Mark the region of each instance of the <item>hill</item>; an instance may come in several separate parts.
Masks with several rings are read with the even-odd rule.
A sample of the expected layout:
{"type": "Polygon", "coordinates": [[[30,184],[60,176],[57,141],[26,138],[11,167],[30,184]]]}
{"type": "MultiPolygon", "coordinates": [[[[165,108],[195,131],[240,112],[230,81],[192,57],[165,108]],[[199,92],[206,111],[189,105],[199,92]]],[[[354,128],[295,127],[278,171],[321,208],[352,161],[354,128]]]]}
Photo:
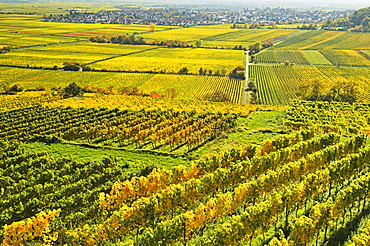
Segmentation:
{"type": "Polygon", "coordinates": [[[356,11],[345,18],[341,18],[335,21],[329,20],[328,20],[324,23],[324,27],[333,28],[339,27],[340,28],[346,30],[354,31],[359,32],[369,32],[370,30],[370,7],[366,7],[368,8],[363,8],[356,11]]]}

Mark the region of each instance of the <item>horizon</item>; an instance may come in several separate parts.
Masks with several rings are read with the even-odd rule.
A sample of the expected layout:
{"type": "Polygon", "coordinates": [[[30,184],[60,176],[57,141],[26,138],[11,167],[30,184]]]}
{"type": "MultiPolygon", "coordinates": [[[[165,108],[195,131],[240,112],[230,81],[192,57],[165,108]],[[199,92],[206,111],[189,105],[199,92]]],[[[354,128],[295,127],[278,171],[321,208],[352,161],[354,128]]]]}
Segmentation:
{"type": "Polygon", "coordinates": [[[276,7],[302,9],[319,9],[324,10],[349,9],[354,10],[370,6],[368,0],[359,0],[354,3],[343,0],[327,0],[323,1],[317,0],[278,0],[280,1],[272,0],[266,0],[260,1],[254,0],[250,1],[244,0],[225,0],[221,1],[203,0],[190,0],[184,3],[179,1],[173,0],[108,0],[110,1],[100,0],[93,1],[87,0],[56,1],[48,0],[29,0],[0,0],[0,3],[37,3],[66,2],[76,3],[81,2],[91,2],[95,3],[131,5],[139,4],[143,6],[167,6],[172,7],[176,6],[180,7],[203,8],[207,8],[211,7],[216,8],[265,8],[270,7],[274,8],[276,7]]]}

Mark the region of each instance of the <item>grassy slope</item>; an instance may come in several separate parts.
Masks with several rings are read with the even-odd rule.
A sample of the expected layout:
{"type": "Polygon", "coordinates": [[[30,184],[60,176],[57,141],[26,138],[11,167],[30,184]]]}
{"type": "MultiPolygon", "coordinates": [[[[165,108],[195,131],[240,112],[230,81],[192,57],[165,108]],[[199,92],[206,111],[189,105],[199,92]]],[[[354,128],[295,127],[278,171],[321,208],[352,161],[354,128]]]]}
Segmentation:
{"type": "Polygon", "coordinates": [[[285,111],[258,111],[247,117],[240,117],[238,121],[238,125],[231,133],[226,133],[217,139],[211,142],[209,142],[200,148],[189,154],[193,158],[199,158],[205,156],[210,156],[218,154],[223,151],[233,148],[240,148],[247,144],[260,144],[265,140],[279,134],[285,133],[285,129],[282,121],[285,115],[285,111]]]}
{"type": "Polygon", "coordinates": [[[231,132],[225,133],[218,138],[203,145],[189,153],[185,153],[186,147],[175,150],[170,153],[159,153],[154,151],[140,150],[136,149],[132,150],[110,147],[100,147],[77,145],[70,143],[57,143],[53,144],[39,143],[29,143],[21,145],[29,152],[36,152],[45,151],[55,158],[62,157],[69,157],[79,161],[87,160],[92,161],[100,161],[104,158],[115,157],[119,165],[129,165],[131,171],[136,171],[146,166],[156,166],[162,168],[171,168],[178,165],[183,165],[188,166],[191,159],[197,159],[201,157],[215,155],[223,151],[233,148],[239,148],[251,143],[258,144],[267,139],[279,134],[285,133],[282,123],[285,113],[284,111],[257,111],[249,117],[240,117],[238,121],[238,126],[231,132]]]}
{"type": "Polygon", "coordinates": [[[162,168],[171,168],[178,165],[189,165],[189,161],[184,158],[168,155],[163,155],[154,153],[131,150],[133,151],[116,148],[104,147],[94,147],[82,146],[64,143],[49,144],[36,142],[37,143],[29,143],[22,145],[28,152],[38,152],[47,151],[53,158],[65,157],[69,157],[79,161],[89,160],[87,161],[100,161],[105,158],[114,157],[119,165],[124,165],[128,164],[130,169],[129,170],[134,172],[146,166],[156,166],[162,168]]]}

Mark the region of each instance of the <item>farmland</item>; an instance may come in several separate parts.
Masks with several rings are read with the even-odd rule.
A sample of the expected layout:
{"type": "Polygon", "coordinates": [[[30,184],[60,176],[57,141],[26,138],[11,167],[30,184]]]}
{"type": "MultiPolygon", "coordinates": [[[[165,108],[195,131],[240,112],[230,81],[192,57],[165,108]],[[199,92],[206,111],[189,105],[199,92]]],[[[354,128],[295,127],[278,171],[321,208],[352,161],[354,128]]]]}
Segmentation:
{"type": "Polygon", "coordinates": [[[367,33],[356,33],[336,31],[314,30],[316,31],[305,31],[275,46],[274,49],[294,50],[301,49],[309,49],[313,50],[322,49],[365,49],[365,50],[369,49],[369,42],[367,33]]]}
{"type": "Polygon", "coordinates": [[[370,74],[368,68],[358,68],[323,66],[314,67],[310,66],[297,66],[289,67],[282,65],[271,66],[255,65],[251,67],[251,79],[256,83],[258,88],[261,88],[257,95],[261,102],[260,103],[277,105],[282,104],[284,105],[289,103],[289,100],[295,98],[298,92],[300,86],[308,85],[315,81],[324,81],[327,86],[333,85],[334,83],[342,81],[355,81],[361,89],[360,99],[367,102],[370,99],[368,90],[370,74]]]}
{"type": "Polygon", "coordinates": [[[119,70],[144,71],[165,71],[173,73],[178,72],[182,67],[187,67],[190,73],[197,74],[200,68],[211,70],[214,72],[226,69],[226,71],[230,71],[239,65],[244,55],[242,51],[228,50],[192,49],[186,48],[169,49],[165,48],[160,48],[158,49],[151,49],[147,51],[125,56],[123,56],[92,64],[91,67],[97,69],[119,70]]]}
{"type": "MultiPolygon", "coordinates": [[[[193,110],[170,110],[176,102],[153,98],[150,104],[132,102],[133,97],[107,96],[80,100],[62,100],[54,99],[41,105],[1,113],[2,127],[0,137],[17,138],[22,142],[22,146],[9,142],[2,142],[4,172],[2,178],[11,181],[3,191],[8,200],[2,206],[3,245],[11,244],[20,239],[19,234],[28,236],[27,242],[41,242],[50,240],[75,243],[80,245],[121,242],[143,244],[152,244],[165,240],[167,244],[209,245],[227,245],[231,243],[262,245],[266,239],[313,243],[328,240],[340,241],[336,233],[357,218],[366,223],[367,202],[365,196],[368,186],[368,169],[369,149],[365,146],[366,138],[361,132],[368,127],[367,115],[369,111],[368,105],[337,103],[313,103],[296,101],[287,112],[289,121],[285,129],[286,134],[263,140],[257,145],[249,143],[188,163],[177,154],[184,150],[180,140],[187,135],[173,134],[179,139],[161,144],[154,137],[142,141],[157,142],[159,149],[143,152],[136,148],[130,150],[129,143],[134,144],[145,132],[171,138],[166,129],[177,129],[188,133],[188,145],[194,137],[193,131],[198,134],[208,134],[197,128],[197,124],[207,124],[202,129],[219,130],[211,124],[236,121],[222,117],[236,117],[236,114],[220,114],[221,104],[208,104],[220,113],[197,113],[193,110]],[[315,221],[317,211],[324,215],[328,208],[331,214],[326,217],[333,225],[312,223],[319,236],[312,238],[296,231],[301,220],[315,221]],[[35,238],[28,230],[41,220],[46,225],[51,225],[51,230],[36,227],[44,235],[43,239],[35,238]],[[153,155],[162,164],[156,169],[140,169],[145,165],[130,158],[137,158],[151,164],[153,155]],[[152,105],[157,103],[157,109],[134,110],[125,108],[123,104],[141,106],[152,105]],[[287,226],[293,231],[285,238],[280,232],[287,226]],[[78,156],[89,150],[85,146],[90,146],[91,156],[87,159],[78,156]],[[110,145],[117,137],[121,137],[120,148],[110,145]],[[229,226],[240,232],[236,235],[227,234],[229,226]],[[132,134],[135,139],[125,141],[123,136],[132,134]],[[59,234],[62,227],[68,237],[62,238],[59,234]],[[153,226],[150,221],[154,213],[157,223],[153,226]],[[20,178],[30,174],[32,169],[32,180],[20,178]],[[103,157],[99,162],[99,156],[110,152],[110,157],[103,157]],[[15,193],[15,186],[23,190],[19,195],[15,193]],[[135,233],[137,224],[141,225],[142,231],[135,233]],[[13,228],[18,228],[19,224],[24,225],[15,234],[13,228]],[[66,158],[57,150],[71,154],[66,158]],[[40,143],[26,143],[26,138],[40,143]],[[133,173],[140,173],[145,176],[129,176],[133,173]],[[23,214],[13,213],[10,206],[23,214]],[[188,166],[172,166],[173,162],[188,166]],[[303,130],[287,131],[290,127],[303,130]],[[41,148],[49,152],[36,152],[41,148]],[[43,187],[44,181],[48,183],[47,189],[43,187]],[[330,125],[322,125],[324,119],[330,125]],[[339,136],[344,131],[348,136],[339,136]],[[119,99],[122,105],[117,108],[119,99]],[[297,198],[289,200],[286,196],[297,198]],[[34,124],[23,124],[30,121],[34,124]]],[[[268,113],[271,107],[252,105],[236,105],[248,115],[252,113],[272,120],[268,113]]],[[[364,231],[360,228],[347,231],[348,241],[357,240],[350,235],[351,231],[359,235],[364,231]]],[[[206,109],[204,104],[198,103],[197,110],[206,109]]],[[[212,148],[211,140],[204,147],[212,148]]],[[[275,112],[283,112],[278,107],[275,112]]],[[[187,107],[184,100],[181,106],[187,107]]]]}
{"type": "Polygon", "coordinates": [[[17,83],[27,89],[32,89],[41,86],[49,90],[52,88],[67,86],[70,81],[74,81],[82,86],[89,85],[98,88],[106,89],[112,87],[117,90],[127,87],[132,88],[136,87],[141,91],[145,93],[150,93],[154,92],[162,94],[169,88],[175,89],[178,99],[191,99],[220,101],[224,100],[236,103],[240,102],[241,98],[242,82],[238,80],[215,76],[206,76],[157,74],[137,73],[123,73],[101,72],[86,72],[84,77],[79,73],[71,71],[60,71],[33,69],[28,70],[17,68],[0,68],[1,74],[0,79],[7,82],[7,87],[17,83]],[[12,77],[11,80],[6,78],[12,77]]]}
{"type": "Polygon", "coordinates": [[[146,50],[153,48],[149,46],[128,46],[106,45],[102,45],[98,46],[93,43],[87,43],[83,42],[81,43],[65,44],[42,47],[38,47],[27,49],[21,49],[10,52],[1,56],[0,64],[5,65],[12,65],[26,67],[26,66],[35,67],[39,66],[52,68],[54,66],[62,67],[64,62],[68,62],[72,61],[84,63],[91,63],[113,57],[126,55],[146,50]]]}
{"type": "MultiPolygon", "coordinates": [[[[3,87],[19,84],[28,89],[42,86],[49,89],[65,86],[65,81],[74,81],[81,85],[88,85],[98,88],[106,88],[113,86],[117,89],[125,87],[137,88],[146,93],[163,93],[168,89],[176,89],[178,98],[209,99],[214,100],[213,96],[203,95],[196,85],[205,85],[220,84],[219,88],[226,88],[221,97],[239,103],[242,96],[241,83],[227,82],[226,76],[236,67],[245,65],[243,51],[232,49],[235,47],[244,46],[272,39],[277,44],[255,55],[255,64],[251,65],[250,77],[261,87],[258,91],[259,102],[286,105],[290,98],[295,98],[295,92],[299,86],[316,80],[331,81],[338,79],[342,81],[356,81],[363,92],[361,98],[365,103],[368,99],[368,73],[366,68],[370,65],[368,51],[369,47],[368,34],[321,30],[307,31],[292,29],[233,29],[228,25],[204,26],[184,28],[158,26],[155,32],[148,32],[150,27],[143,25],[108,25],[98,24],[42,22],[37,15],[28,16],[14,15],[11,20],[3,16],[1,28],[2,44],[26,48],[13,50],[0,56],[0,66],[14,66],[22,68],[61,69],[65,62],[75,62],[87,65],[94,70],[109,71],[117,71],[121,73],[90,72],[84,76],[64,71],[35,71],[31,69],[4,69],[2,73],[3,87]],[[128,45],[105,43],[91,43],[88,38],[98,36],[113,36],[138,33],[149,42],[156,40],[181,40],[194,46],[198,41],[203,48],[168,48],[149,45],[128,45]],[[197,75],[201,68],[208,75],[221,75],[221,77],[199,77],[154,75],[149,73],[177,74],[182,69],[186,69],[186,73],[197,75]],[[346,67],[361,67],[365,69],[356,69],[360,74],[351,73],[346,67]],[[286,68],[276,66],[281,64],[294,65],[286,68]],[[170,83],[167,78],[173,78],[179,83],[170,83]],[[230,95],[223,95],[229,90],[230,95]],[[137,71],[141,74],[131,74],[137,71]],[[199,83],[195,81],[209,81],[199,83]],[[271,91],[273,87],[278,91],[271,91]],[[197,95],[192,91],[199,91],[197,95]],[[14,77],[8,77],[14,73],[14,77]],[[311,66],[306,68],[300,66],[311,66]],[[333,70],[334,66],[339,68],[333,70]],[[68,80],[63,79],[67,76],[68,80]]],[[[210,95],[220,94],[219,89],[215,89],[210,95]]]]}
{"type": "Polygon", "coordinates": [[[230,48],[241,45],[247,47],[251,44],[272,39],[288,34],[296,32],[296,30],[288,29],[262,29],[250,30],[230,29],[230,25],[220,25],[216,26],[202,27],[183,29],[171,30],[164,32],[160,33],[156,33],[146,34],[142,36],[150,40],[159,40],[164,39],[166,40],[177,39],[193,43],[198,40],[202,40],[203,46],[207,47],[230,48]]]}
{"type": "MultiPolygon", "coordinates": [[[[10,19],[8,15],[0,15],[0,44],[6,46],[14,46],[19,47],[51,44],[49,43],[57,44],[61,42],[71,42],[79,40],[87,40],[91,37],[95,36],[112,35],[120,35],[128,33],[143,33],[149,31],[149,25],[118,25],[112,26],[101,24],[77,23],[60,23],[42,22],[42,16],[36,15],[11,15],[10,19]]],[[[164,26],[162,27],[158,27],[158,30],[164,30],[170,28],[177,28],[175,27],[168,27],[164,26]]]]}
{"type": "MultiPolygon", "coordinates": [[[[0,10],[18,14],[0,14],[0,45],[4,47],[0,56],[0,140],[0,244],[5,246],[30,245],[207,245],[212,246],[247,245],[253,246],[338,245],[364,246],[369,243],[370,133],[370,33],[318,30],[300,30],[288,25],[266,26],[262,28],[231,28],[230,24],[186,27],[137,25],[52,22],[42,21],[44,14],[67,14],[69,9],[83,8],[76,3],[14,4],[4,3],[0,10]],[[233,77],[233,72],[244,73],[245,57],[243,48],[256,43],[261,50],[250,57],[248,89],[243,79],[233,77]],[[139,36],[147,41],[140,44],[114,43],[108,40],[121,35],[139,36]],[[170,40],[178,40],[179,47],[172,47],[170,40]],[[263,46],[264,41],[271,41],[273,46],[263,46]],[[340,96],[350,94],[346,103],[340,96]],[[36,12],[23,16],[19,12],[36,12]]],[[[85,11],[116,10],[117,5],[84,3],[85,11]]]]}

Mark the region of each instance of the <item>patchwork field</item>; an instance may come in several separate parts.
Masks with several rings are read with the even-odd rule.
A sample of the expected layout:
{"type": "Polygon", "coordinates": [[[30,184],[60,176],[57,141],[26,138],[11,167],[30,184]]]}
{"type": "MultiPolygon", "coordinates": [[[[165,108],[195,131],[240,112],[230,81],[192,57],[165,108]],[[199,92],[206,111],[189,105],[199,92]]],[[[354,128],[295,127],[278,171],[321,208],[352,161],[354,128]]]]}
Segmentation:
{"type": "Polygon", "coordinates": [[[227,101],[237,103],[241,102],[242,88],[243,81],[227,78],[229,77],[208,76],[159,74],[137,73],[92,72],[83,72],[83,77],[81,72],[44,70],[34,69],[6,68],[0,67],[0,81],[3,87],[9,87],[16,84],[20,85],[25,89],[32,89],[41,86],[48,90],[52,88],[61,88],[66,86],[72,81],[82,86],[89,85],[95,88],[107,89],[109,87],[113,87],[116,94],[119,89],[127,87],[132,88],[136,87],[142,92],[149,94],[155,93],[164,94],[170,89],[175,89],[176,97],[180,99],[191,99],[217,101],[227,101]]]}
{"type": "Polygon", "coordinates": [[[270,40],[276,39],[282,36],[295,33],[298,30],[286,29],[245,29],[241,29],[236,31],[223,34],[216,35],[202,39],[205,46],[214,47],[233,47],[236,45],[241,45],[244,47],[248,47],[249,45],[270,40]]]}
{"type": "Polygon", "coordinates": [[[198,40],[202,40],[202,45],[205,47],[232,48],[241,45],[248,48],[248,45],[269,40],[295,32],[298,30],[288,29],[230,29],[231,25],[217,25],[215,26],[201,26],[193,28],[189,28],[172,30],[168,30],[164,32],[158,32],[141,35],[149,40],[179,40],[189,42],[193,44],[198,40]]]}
{"type": "Polygon", "coordinates": [[[284,63],[286,62],[303,65],[323,65],[346,66],[370,66],[370,59],[366,54],[366,50],[362,51],[358,50],[265,50],[256,55],[256,63],[284,63]]]}
{"type": "Polygon", "coordinates": [[[366,102],[370,100],[370,92],[369,88],[370,74],[370,70],[367,68],[332,67],[324,66],[315,67],[311,66],[295,66],[291,67],[283,66],[275,66],[253,65],[251,68],[251,79],[256,82],[258,90],[257,95],[261,104],[268,104],[277,105],[281,104],[285,105],[289,104],[289,100],[296,97],[300,86],[309,85],[316,81],[321,81],[328,87],[336,83],[344,81],[357,83],[360,94],[360,99],[366,102]]]}
{"type": "Polygon", "coordinates": [[[357,33],[353,32],[335,31],[315,30],[313,31],[305,31],[297,35],[292,37],[277,45],[272,48],[275,49],[293,50],[302,49],[308,49],[312,50],[327,49],[337,49],[341,50],[358,49],[363,49],[367,50],[370,49],[370,33],[357,33]]]}
{"type": "MultiPolygon", "coordinates": [[[[0,70],[1,86],[5,89],[17,84],[28,90],[41,86],[47,89],[64,87],[71,81],[84,85],[105,89],[111,86],[116,90],[126,87],[131,88],[137,87],[141,91],[147,93],[164,93],[169,89],[175,89],[179,98],[210,100],[225,100],[235,102],[241,102],[243,81],[230,80],[226,77],[212,76],[195,76],[202,69],[207,74],[218,74],[226,76],[236,67],[245,65],[245,56],[243,50],[232,50],[236,46],[246,46],[271,39],[275,45],[256,54],[250,70],[250,78],[256,82],[258,101],[265,104],[284,105],[289,104],[289,99],[294,98],[298,87],[322,80],[331,84],[337,81],[355,82],[361,90],[361,100],[368,100],[368,86],[370,59],[370,34],[338,31],[326,31],[322,30],[308,31],[293,29],[291,25],[286,29],[232,29],[230,25],[203,26],[185,28],[158,26],[156,32],[148,32],[150,27],[143,25],[115,25],[43,22],[40,15],[0,15],[0,44],[4,46],[10,45],[20,48],[0,55],[0,70]],[[87,40],[92,36],[115,35],[139,33],[148,40],[178,40],[195,45],[195,41],[201,41],[202,48],[169,48],[150,45],[127,45],[104,43],[94,43],[87,40]],[[93,69],[109,72],[75,72],[61,71],[64,62],[75,62],[86,64],[93,69]],[[193,76],[179,74],[181,69],[193,76]],[[14,66],[38,69],[23,69],[5,66],[14,66]],[[44,69],[57,69],[56,71],[44,69]]],[[[86,5],[94,9],[93,5],[86,5]]]]}
{"type": "Polygon", "coordinates": [[[166,73],[176,73],[181,69],[185,67],[189,69],[189,73],[197,74],[200,68],[211,70],[214,73],[218,71],[219,75],[224,68],[224,74],[228,73],[237,66],[243,65],[244,56],[243,51],[237,50],[210,49],[188,48],[176,48],[172,49],[164,48],[159,48],[157,49],[152,49],[147,51],[119,57],[91,64],[91,67],[95,69],[100,69],[134,71],[162,71],[166,73]]]}
{"type": "MultiPolygon", "coordinates": [[[[46,22],[42,21],[42,15],[12,15],[0,14],[0,45],[7,46],[25,46],[44,45],[52,43],[69,42],[80,40],[88,40],[90,37],[107,35],[108,36],[116,36],[125,34],[144,33],[149,31],[149,25],[109,25],[89,23],[75,23],[53,22],[46,22]]],[[[159,31],[168,29],[169,28],[179,28],[177,27],[159,26],[155,29],[159,31]]]]}
{"type": "Polygon", "coordinates": [[[77,62],[88,65],[94,69],[100,70],[104,69],[109,70],[134,71],[152,71],[156,72],[163,71],[166,73],[176,73],[182,68],[187,67],[189,73],[198,74],[200,68],[211,70],[214,74],[217,70],[220,75],[222,70],[224,75],[236,67],[243,65],[244,56],[243,51],[237,50],[177,48],[173,49],[165,48],[158,48],[157,46],[139,45],[127,45],[90,43],[80,42],[81,43],[64,44],[26,49],[18,49],[0,56],[0,65],[8,65],[26,67],[35,67],[52,68],[55,66],[62,67],[64,62],[77,62]]]}
{"type": "Polygon", "coordinates": [[[7,3],[5,2],[1,4],[0,11],[3,12],[20,13],[18,12],[34,13],[42,15],[46,13],[51,14],[67,14],[69,10],[74,9],[80,9],[87,12],[96,12],[102,10],[118,10],[113,6],[108,4],[102,3],[94,3],[86,2],[82,3],[74,2],[46,2],[40,3],[34,2],[30,3],[24,2],[22,4],[14,3],[7,3]]]}
{"type": "Polygon", "coordinates": [[[229,25],[181,28],[158,27],[156,32],[148,32],[148,26],[87,24],[40,22],[41,14],[62,14],[72,8],[81,8],[85,11],[93,11],[115,9],[111,4],[75,3],[1,3],[0,12],[36,12],[40,15],[0,15],[0,46],[13,46],[0,49],[0,246],[43,245],[145,245],[258,246],[369,245],[370,205],[368,195],[370,187],[370,68],[370,33],[298,30],[288,26],[283,29],[231,29],[229,25]],[[201,47],[178,48],[152,45],[128,45],[90,42],[89,37],[99,35],[118,35],[139,33],[151,40],[179,39],[201,47]],[[250,57],[249,81],[243,80],[245,61],[244,46],[270,40],[275,44],[250,57]],[[87,64],[92,70],[76,65],[69,72],[62,64],[71,61],[87,64]],[[298,94],[304,98],[317,101],[301,101],[298,94]]]}
{"type": "Polygon", "coordinates": [[[85,64],[95,62],[109,58],[126,55],[154,48],[150,46],[140,46],[109,44],[103,44],[79,42],[79,43],[53,45],[44,47],[38,47],[26,49],[18,49],[0,56],[0,65],[8,65],[37,67],[41,66],[51,68],[54,66],[62,67],[64,62],[77,62],[85,64]]]}

